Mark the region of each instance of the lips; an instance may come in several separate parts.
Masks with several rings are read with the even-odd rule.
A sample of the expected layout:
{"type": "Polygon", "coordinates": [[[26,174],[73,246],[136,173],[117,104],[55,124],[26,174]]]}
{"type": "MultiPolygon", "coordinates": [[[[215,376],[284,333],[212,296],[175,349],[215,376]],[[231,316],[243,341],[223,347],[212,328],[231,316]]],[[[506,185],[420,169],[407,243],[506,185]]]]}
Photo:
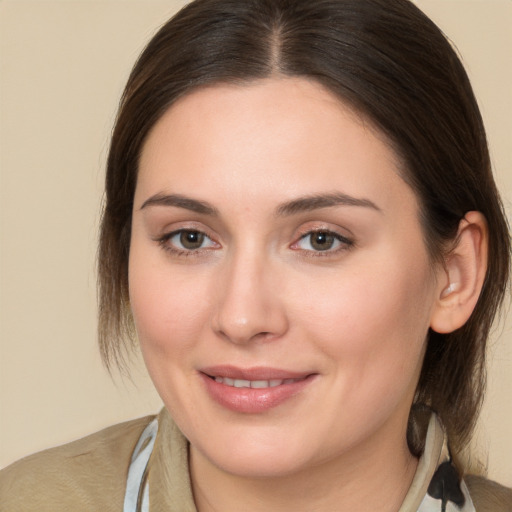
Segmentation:
{"type": "Polygon", "coordinates": [[[292,398],[312,383],[316,374],[304,372],[292,372],[285,370],[265,367],[246,369],[237,368],[232,366],[217,366],[201,369],[199,374],[205,385],[208,395],[218,404],[232,411],[249,414],[262,413],[280,405],[292,398]]]}

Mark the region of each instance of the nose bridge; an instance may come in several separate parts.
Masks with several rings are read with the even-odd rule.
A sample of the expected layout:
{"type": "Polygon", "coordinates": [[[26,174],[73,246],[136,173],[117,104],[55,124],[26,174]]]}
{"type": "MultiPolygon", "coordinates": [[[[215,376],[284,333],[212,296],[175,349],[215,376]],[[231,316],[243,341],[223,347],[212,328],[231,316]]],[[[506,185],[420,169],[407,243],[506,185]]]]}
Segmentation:
{"type": "Polygon", "coordinates": [[[224,267],[219,276],[217,301],[213,321],[213,327],[216,332],[234,343],[243,343],[253,340],[269,340],[277,337],[285,332],[288,325],[284,305],[278,296],[276,286],[277,268],[270,258],[266,257],[252,247],[245,247],[235,251],[226,261],[224,267]]]}

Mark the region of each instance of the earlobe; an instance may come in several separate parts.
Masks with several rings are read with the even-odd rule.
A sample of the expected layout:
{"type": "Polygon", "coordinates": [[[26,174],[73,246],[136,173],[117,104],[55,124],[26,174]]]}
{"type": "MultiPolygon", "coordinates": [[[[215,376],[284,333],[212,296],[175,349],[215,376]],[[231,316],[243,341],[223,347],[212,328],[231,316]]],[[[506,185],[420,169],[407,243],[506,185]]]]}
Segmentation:
{"type": "Polygon", "coordinates": [[[463,326],[469,318],[477,302],[484,282],[487,266],[488,236],[488,229],[485,217],[480,212],[472,211],[467,213],[460,222],[457,236],[455,240],[455,245],[446,257],[443,278],[439,279],[437,297],[432,313],[430,327],[435,331],[441,333],[449,333],[463,326]]]}

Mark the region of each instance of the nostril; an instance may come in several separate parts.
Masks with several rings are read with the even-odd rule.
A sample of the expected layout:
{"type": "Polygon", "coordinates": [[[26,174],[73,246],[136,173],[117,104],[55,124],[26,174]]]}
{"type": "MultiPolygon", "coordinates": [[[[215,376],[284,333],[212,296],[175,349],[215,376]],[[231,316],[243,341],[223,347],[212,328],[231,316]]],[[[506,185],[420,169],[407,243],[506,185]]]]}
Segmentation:
{"type": "Polygon", "coordinates": [[[275,294],[269,293],[262,294],[246,293],[237,289],[231,289],[225,294],[219,297],[214,308],[211,320],[211,326],[216,335],[227,341],[240,345],[252,342],[268,342],[282,336],[288,330],[288,320],[284,305],[275,294]]]}

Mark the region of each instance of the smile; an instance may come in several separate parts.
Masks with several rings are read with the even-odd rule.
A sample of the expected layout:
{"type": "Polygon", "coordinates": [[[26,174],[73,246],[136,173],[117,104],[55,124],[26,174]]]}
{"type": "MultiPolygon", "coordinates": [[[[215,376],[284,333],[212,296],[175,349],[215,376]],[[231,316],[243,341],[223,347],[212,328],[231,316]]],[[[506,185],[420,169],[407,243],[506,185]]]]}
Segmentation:
{"type": "Polygon", "coordinates": [[[294,397],[302,393],[311,386],[318,376],[316,373],[298,372],[269,368],[261,368],[243,369],[231,366],[218,366],[203,369],[198,373],[204,384],[206,393],[216,404],[234,412],[248,414],[254,414],[263,413],[289,402],[294,397]]]}
{"type": "Polygon", "coordinates": [[[291,379],[293,378],[285,379],[259,380],[254,380],[234,379],[227,377],[214,377],[214,380],[218,383],[223,384],[227,386],[238,388],[245,388],[260,389],[271,388],[279,386],[285,384],[291,384],[298,381],[303,379],[291,379]]]}

